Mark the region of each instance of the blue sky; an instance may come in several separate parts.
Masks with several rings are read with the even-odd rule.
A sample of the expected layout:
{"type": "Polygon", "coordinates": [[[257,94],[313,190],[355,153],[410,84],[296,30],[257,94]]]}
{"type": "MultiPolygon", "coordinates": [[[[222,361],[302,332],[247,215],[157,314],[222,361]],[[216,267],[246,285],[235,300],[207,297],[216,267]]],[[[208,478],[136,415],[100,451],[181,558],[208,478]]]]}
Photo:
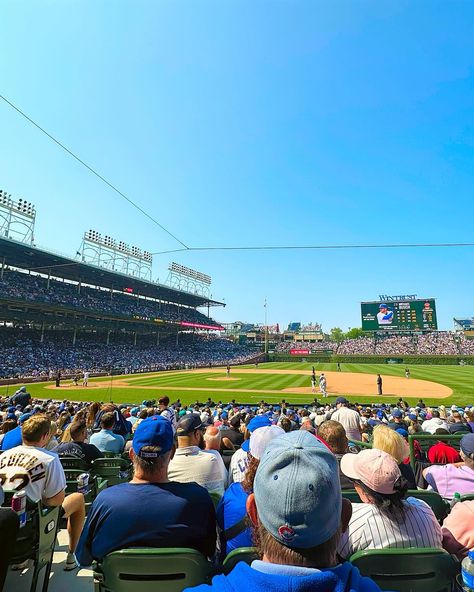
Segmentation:
{"type": "MultiPolygon", "coordinates": [[[[4,0],[0,5],[2,48],[0,52],[0,91],[141,205],[189,246],[219,246],[439,242],[472,242],[473,201],[474,93],[474,4],[467,1],[244,1],[42,0],[4,0]]],[[[268,298],[268,322],[320,321],[324,328],[360,326],[359,302],[387,294],[417,293],[421,297],[436,297],[440,328],[451,328],[454,315],[474,316],[472,248],[392,250],[179,253],[155,257],[154,274],[163,282],[170,259],[212,275],[214,296],[228,304],[214,316],[222,321],[242,320],[263,322],[263,299],[268,298]]],[[[92,228],[154,252],[180,246],[0,101],[0,187],[37,204],[37,243],[73,255],[85,230],[92,228]]]]}

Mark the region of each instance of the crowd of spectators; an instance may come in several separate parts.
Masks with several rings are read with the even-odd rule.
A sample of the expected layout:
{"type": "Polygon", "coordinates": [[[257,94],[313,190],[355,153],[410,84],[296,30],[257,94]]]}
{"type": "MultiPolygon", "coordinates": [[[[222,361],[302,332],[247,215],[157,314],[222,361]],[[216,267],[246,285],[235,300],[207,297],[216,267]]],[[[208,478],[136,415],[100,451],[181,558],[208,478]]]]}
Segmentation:
{"type": "Polygon", "coordinates": [[[288,352],[293,349],[307,349],[312,352],[331,351],[335,352],[337,348],[337,344],[333,341],[327,340],[323,340],[321,341],[313,342],[297,341],[285,341],[279,342],[275,348],[275,352],[288,352]]]}
{"type": "Polygon", "coordinates": [[[79,334],[75,344],[71,344],[71,332],[50,331],[45,333],[43,343],[38,332],[5,328],[0,331],[0,338],[2,345],[2,360],[0,366],[0,378],[19,377],[53,378],[59,369],[63,375],[81,374],[85,371],[94,373],[111,371],[123,373],[128,373],[242,363],[256,356],[255,350],[235,344],[228,340],[206,335],[180,334],[177,345],[175,335],[156,344],[156,335],[150,338],[142,337],[136,345],[123,335],[118,334],[108,345],[104,345],[104,335],[92,333],[79,334]]]}
{"type": "Polygon", "coordinates": [[[66,282],[50,279],[37,275],[29,275],[18,271],[6,270],[0,280],[0,298],[39,303],[43,303],[86,312],[94,312],[114,318],[132,318],[149,320],[158,319],[174,322],[186,322],[202,324],[212,326],[220,326],[215,321],[193,308],[155,301],[120,292],[113,292],[66,282]]]}
{"type": "Polygon", "coordinates": [[[457,501],[457,494],[474,494],[474,407],[429,408],[422,401],[411,407],[401,399],[395,404],[352,405],[342,396],[332,404],[315,403],[297,408],[285,403],[248,405],[210,400],[187,407],[166,397],[134,406],[31,399],[24,387],[10,399],[0,399],[0,465],[3,470],[3,488],[16,488],[19,478],[29,497],[53,506],[62,505],[68,524],[69,548],[63,569],[70,570],[102,560],[111,551],[131,547],[191,547],[218,563],[233,549],[254,544],[260,557],[250,565],[239,563],[228,576],[216,576],[210,585],[203,584],[195,591],[240,589],[245,582],[248,589],[341,590],[375,592],[381,589],[371,580],[362,576],[348,560],[355,551],[395,548],[443,548],[462,559],[474,545],[473,501],[457,501]],[[65,494],[65,478],[60,456],[76,456],[90,464],[103,453],[129,453],[133,468],[130,481],[110,487],[98,495],[85,519],[82,493],[65,494]],[[425,432],[435,436],[461,434],[457,449],[447,442],[434,442],[429,450],[417,449],[424,470],[419,475],[408,463],[408,435],[425,432]],[[415,487],[431,489],[452,502],[453,510],[440,524],[431,507],[416,495],[415,487]],[[344,489],[354,489],[360,501],[352,503],[342,496],[344,489]],[[234,455],[221,455],[226,449],[234,455]],[[370,446],[362,448],[361,439],[370,446]]]}
{"type": "MultiPolygon", "coordinates": [[[[354,339],[346,339],[340,343],[330,342],[328,349],[333,349],[334,353],[341,355],[461,355],[474,355],[474,339],[467,338],[462,334],[445,331],[437,331],[418,335],[384,335],[364,336],[354,339]]],[[[285,342],[285,350],[291,348],[285,342]]]]}

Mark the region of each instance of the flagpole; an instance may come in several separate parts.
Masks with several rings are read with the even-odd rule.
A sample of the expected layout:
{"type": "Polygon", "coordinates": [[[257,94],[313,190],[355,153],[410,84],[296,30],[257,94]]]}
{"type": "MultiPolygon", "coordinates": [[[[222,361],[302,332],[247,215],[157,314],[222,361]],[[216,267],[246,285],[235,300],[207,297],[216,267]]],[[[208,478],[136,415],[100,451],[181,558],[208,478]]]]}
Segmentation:
{"type": "Polygon", "coordinates": [[[265,298],[264,306],[265,312],[265,347],[264,351],[266,356],[268,355],[268,333],[267,314],[267,299],[265,298]]]}

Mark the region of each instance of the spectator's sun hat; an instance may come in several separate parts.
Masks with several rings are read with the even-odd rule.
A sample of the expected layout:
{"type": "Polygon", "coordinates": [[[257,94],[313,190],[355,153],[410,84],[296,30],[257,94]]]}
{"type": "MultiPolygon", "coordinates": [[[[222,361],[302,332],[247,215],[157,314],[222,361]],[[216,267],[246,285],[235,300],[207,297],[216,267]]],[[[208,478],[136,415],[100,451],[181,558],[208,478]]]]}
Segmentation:
{"type": "Polygon", "coordinates": [[[472,460],[474,460],[474,433],[469,433],[462,437],[460,441],[460,448],[463,453],[472,460]]]}
{"type": "Polygon", "coordinates": [[[374,449],[366,449],[356,454],[347,453],[342,457],[340,466],[342,473],[351,479],[360,481],[372,490],[378,493],[389,495],[396,492],[394,486],[401,474],[395,459],[390,455],[382,450],[374,449]]]}
{"type": "Polygon", "coordinates": [[[170,451],[173,445],[174,438],[173,429],[169,420],[160,416],[153,416],[140,422],[135,432],[132,444],[133,450],[137,456],[144,458],[156,458],[170,451]],[[142,451],[143,448],[148,446],[159,447],[161,451],[142,451]]]}
{"type": "Polygon", "coordinates": [[[272,440],[265,449],[255,476],[254,491],[259,519],[267,531],[279,542],[288,547],[298,549],[314,547],[327,541],[337,532],[341,519],[342,496],[336,457],[320,442],[307,431],[293,431],[272,440]]]}
{"type": "Polygon", "coordinates": [[[248,441],[250,454],[255,458],[259,460],[262,456],[267,446],[272,440],[285,434],[285,431],[281,427],[274,425],[263,427],[254,431],[248,441]]]}
{"type": "Polygon", "coordinates": [[[192,414],[187,414],[178,420],[176,432],[178,436],[185,436],[190,434],[194,431],[198,429],[202,429],[206,426],[204,426],[198,413],[190,413],[192,414]]]}

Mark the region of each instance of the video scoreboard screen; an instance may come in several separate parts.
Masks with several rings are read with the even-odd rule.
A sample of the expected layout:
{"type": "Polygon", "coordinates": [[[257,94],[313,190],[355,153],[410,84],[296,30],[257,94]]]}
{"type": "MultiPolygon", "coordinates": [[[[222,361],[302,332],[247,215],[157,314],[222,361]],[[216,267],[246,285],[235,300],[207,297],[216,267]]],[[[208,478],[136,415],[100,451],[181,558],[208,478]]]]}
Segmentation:
{"type": "Polygon", "coordinates": [[[410,331],[437,330],[437,323],[435,299],[412,299],[410,300],[402,300],[366,302],[361,303],[362,331],[410,331]]]}

